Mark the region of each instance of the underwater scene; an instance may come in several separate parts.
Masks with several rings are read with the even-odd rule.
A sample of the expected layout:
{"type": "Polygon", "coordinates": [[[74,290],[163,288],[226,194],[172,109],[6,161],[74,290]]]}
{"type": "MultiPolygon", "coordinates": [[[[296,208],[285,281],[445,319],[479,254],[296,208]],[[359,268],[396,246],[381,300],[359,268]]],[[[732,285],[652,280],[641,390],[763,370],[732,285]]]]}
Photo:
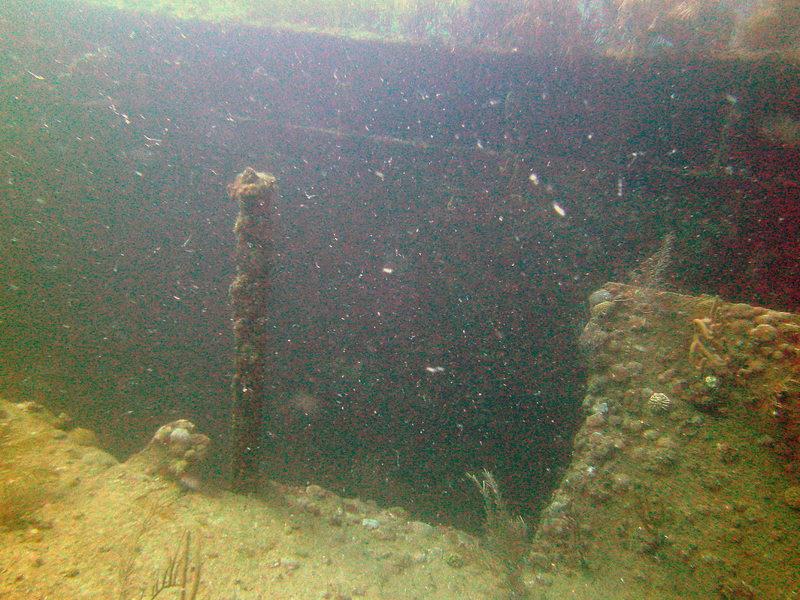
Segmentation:
{"type": "Polygon", "coordinates": [[[800,599],[800,1],[787,0],[2,0],[0,15],[0,598],[9,600],[510,599],[800,599]]]}

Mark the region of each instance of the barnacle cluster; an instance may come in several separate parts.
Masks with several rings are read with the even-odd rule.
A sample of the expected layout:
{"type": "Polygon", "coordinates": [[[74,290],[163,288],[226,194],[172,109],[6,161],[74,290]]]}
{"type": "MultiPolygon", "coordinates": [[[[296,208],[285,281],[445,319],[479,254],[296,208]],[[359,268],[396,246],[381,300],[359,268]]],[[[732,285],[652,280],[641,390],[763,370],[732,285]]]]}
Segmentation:
{"type": "Polygon", "coordinates": [[[158,429],[146,448],[139,456],[144,458],[147,464],[146,469],[150,474],[157,474],[177,481],[190,488],[196,487],[192,470],[205,456],[211,440],[204,434],[195,433],[195,424],[185,419],[180,419],[162,426],[158,429]]]}
{"type": "Polygon", "coordinates": [[[671,410],[673,403],[671,399],[665,393],[655,392],[648,398],[648,405],[652,412],[667,412],[671,410]]]}

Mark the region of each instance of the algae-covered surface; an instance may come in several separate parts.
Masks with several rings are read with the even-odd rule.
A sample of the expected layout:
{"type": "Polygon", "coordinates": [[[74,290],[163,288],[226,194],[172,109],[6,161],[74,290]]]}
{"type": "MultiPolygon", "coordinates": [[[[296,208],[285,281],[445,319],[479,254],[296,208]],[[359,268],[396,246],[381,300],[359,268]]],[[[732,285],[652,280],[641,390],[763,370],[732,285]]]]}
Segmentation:
{"type": "MultiPolygon", "coordinates": [[[[653,597],[682,596],[737,598],[795,598],[800,591],[800,553],[796,544],[800,517],[797,495],[800,400],[797,387],[800,323],[798,316],[740,304],[730,304],[713,297],[694,297],[610,284],[593,295],[592,317],[581,338],[592,366],[584,406],[588,417],[576,437],[573,463],[545,513],[535,541],[534,559],[545,565],[556,556],[594,578],[600,573],[618,582],[647,581],[653,597]]],[[[621,584],[614,597],[632,597],[621,584]]]]}
{"type": "Polygon", "coordinates": [[[292,2],[281,0],[79,0],[88,5],[174,17],[183,20],[199,20],[314,32],[358,39],[370,38],[403,43],[447,44],[503,52],[566,56],[590,53],[626,58],[661,55],[678,56],[682,55],[751,58],[778,54],[788,60],[797,61],[800,21],[795,0],[771,0],[755,3],[738,1],[706,2],[699,0],[650,0],[603,2],[562,1],[558,2],[513,2],[473,0],[303,0],[292,2]]]}
{"type": "Polygon", "coordinates": [[[385,41],[408,42],[453,40],[455,22],[467,18],[469,0],[450,0],[443,2],[420,3],[403,0],[352,1],[336,0],[303,0],[294,2],[253,0],[224,0],[209,2],[198,2],[190,0],[149,0],[133,2],[126,0],[88,0],[85,4],[116,9],[167,16],[182,20],[199,20],[222,24],[246,24],[252,26],[311,32],[357,39],[380,39],[385,41]]]}
{"type": "Polygon", "coordinates": [[[797,388],[800,316],[704,297],[693,297],[609,283],[591,297],[592,315],[582,337],[590,367],[585,422],[577,435],[572,463],[536,528],[533,544],[518,556],[502,552],[497,529],[477,538],[451,528],[414,521],[403,508],[382,508],[367,500],[341,498],[313,484],[301,489],[264,481],[257,494],[246,496],[188,481],[182,484],[151,468],[152,455],[142,451],[122,464],[99,448],[91,431],[72,427],[67,415],[54,416],[36,402],[3,400],[0,412],[0,590],[4,598],[148,598],[167,582],[159,597],[196,594],[196,598],[765,598],[786,599],[798,597],[800,502],[798,479],[800,395],[797,388]]]}
{"type": "MultiPolygon", "coordinates": [[[[174,483],[148,474],[136,457],[122,464],[92,445],[95,440],[87,430],[63,431],[58,420],[37,404],[3,402],[1,411],[0,496],[0,597],[12,599],[53,598],[82,599],[151,597],[152,586],[160,579],[177,553],[182,558],[189,533],[188,579],[193,582],[199,566],[198,598],[492,598],[497,588],[497,577],[483,566],[474,539],[462,533],[414,521],[400,508],[379,509],[373,502],[339,498],[312,484],[304,489],[265,484],[261,497],[248,497],[211,489],[187,492],[174,483]],[[469,562],[460,557],[465,551],[473,558],[469,562]]],[[[162,592],[159,597],[178,597],[180,585],[162,592]]]]}
{"type": "Polygon", "coordinates": [[[387,598],[797,598],[800,503],[800,327],[799,296],[796,66],[780,59],[797,51],[795,0],[753,3],[729,32],[722,3],[618,2],[602,20],[558,2],[226,3],[6,0],[0,8],[0,133],[0,397],[0,598],[387,598]],[[274,262],[253,324],[276,336],[241,357],[266,357],[263,408],[231,410],[231,395],[252,394],[253,384],[231,391],[234,339],[243,329],[231,316],[235,207],[225,188],[248,165],[276,177],[274,251],[257,262],[274,262]],[[252,495],[230,492],[229,466],[255,447],[252,495]],[[599,283],[622,275],[663,240],[660,250],[624,285],[610,283],[583,300],[599,283]],[[231,442],[243,416],[253,425],[251,442],[231,442]]]}

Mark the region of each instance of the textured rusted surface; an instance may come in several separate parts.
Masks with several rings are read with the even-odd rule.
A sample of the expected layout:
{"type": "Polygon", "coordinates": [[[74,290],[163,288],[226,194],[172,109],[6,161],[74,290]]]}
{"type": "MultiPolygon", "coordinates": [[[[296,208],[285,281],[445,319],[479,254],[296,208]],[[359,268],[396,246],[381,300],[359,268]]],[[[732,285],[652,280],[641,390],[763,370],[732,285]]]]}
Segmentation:
{"type": "Polygon", "coordinates": [[[237,237],[236,258],[237,274],[230,288],[236,348],[235,359],[235,372],[232,385],[232,456],[231,474],[233,487],[240,490],[252,489],[255,485],[261,448],[261,435],[267,391],[265,363],[271,340],[267,329],[271,283],[270,276],[273,250],[271,209],[277,194],[276,178],[247,167],[228,188],[229,196],[239,204],[239,212],[234,229],[237,237]]]}

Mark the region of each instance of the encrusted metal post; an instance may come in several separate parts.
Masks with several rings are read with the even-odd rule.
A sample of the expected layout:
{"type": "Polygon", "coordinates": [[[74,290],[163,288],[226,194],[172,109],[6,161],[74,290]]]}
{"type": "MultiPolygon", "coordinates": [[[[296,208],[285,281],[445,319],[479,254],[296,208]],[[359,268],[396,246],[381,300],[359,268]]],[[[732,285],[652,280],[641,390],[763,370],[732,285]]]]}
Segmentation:
{"type": "Polygon", "coordinates": [[[231,486],[238,491],[253,491],[257,485],[258,465],[262,449],[263,409],[267,393],[265,366],[270,347],[270,334],[267,327],[271,283],[270,279],[273,254],[273,236],[271,210],[278,193],[275,177],[248,167],[228,187],[229,196],[239,204],[239,212],[234,229],[237,238],[236,259],[237,274],[230,288],[236,349],[235,356],[235,372],[232,384],[232,451],[231,486]]]}

